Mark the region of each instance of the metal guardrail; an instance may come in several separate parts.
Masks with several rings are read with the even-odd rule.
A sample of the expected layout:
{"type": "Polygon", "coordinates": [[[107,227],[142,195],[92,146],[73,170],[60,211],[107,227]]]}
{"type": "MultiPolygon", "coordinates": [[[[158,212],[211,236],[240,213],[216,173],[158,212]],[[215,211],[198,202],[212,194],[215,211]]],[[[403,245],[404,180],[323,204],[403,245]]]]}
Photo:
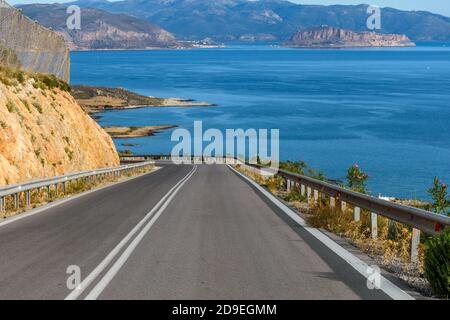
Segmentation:
{"type": "MultiPolygon", "coordinates": [[[[370,214],[371,233],[373,239],[378,239],[378,214],[391,220],[399,222],[412,228],[412,232],[410,250],[410,261],[413,263],[419,263],[419,248],[421,231],[430,234],[435,235],[440,233],[450,226],[450,217],[417,208],[395,203],[346,189],[340,186],[306,176],[289,172],[284,170],[278,170],[276,175],[283,177],[286,181],[286,187],[289,192],[294,187],[299,188],[302,196],[306,196],[308,203],[318,204],[321,197],[328,196],[330,203],[330,207],[336,209],[337,213],[345,211],[347,203],[353,205],[354,221],[360,221],[361,209],[367,210],[370,214]]],[[[259,173],[264,172],[267,168],[254,164],[244,163],[240,164],[254,170],[257,169],[259,173]]]]}
{"type": "MultiPolygon", "coordinates": [[[[329,197],[330,207],[343,211],[348,204],[353,205],[354,217],[356,221],[360,220],[361,208],[371,213],[371,226],[372,236],[375,240],[378,235],[378,214],[391,220],[399,222],[413,228],[411,248],[411,258],[413,262],[418,260],[418,248],[420,241],[420,231],[432,234],[439,234],[446,228],[450,226],[450,217],[424,210],[388,201],[346,189],[340,186],[303,175],[293,173],[283,170],[276,170],[275,174],[285,179],[288,192],[293,188],[299,188],[301,194],[307,198],[308,203],[318,203],[320,198],[329,197]]],[[[122,155],[120,161],[140,163],[124,165],[119,167],[80,172],[63,176],[32,181],[0,188],[0,211],[5,210],[5,197],[14,195],[15,208],[19,207],[19,194],[25,191],[27,206],[30,205],[30,190],[61,184],[65,187],[65,183],[74,180],[87,177],[96,177],[108,174],[120,174],[127,171],[153,164],[153,160],[169,160],[198,161],[221,160],[217,163],[224,163],[239,164],[264,175],[265,170],[270,175],[274,173],[273,169],[255,164],[242,161],[236,158],[226,157],[209,157],[193,156],[173,158],[169,155],[122,155]]]]}
{"type": "Polygon", "coordinates": [[[55,186],[56,187],[61,184],[63,188],[63,192],[65,192],[66,184],[75,180],[87,178],[93,181],[99,178],[101,179],[107,176],[118,177],[129,172],[155,164],[153,161],[148,161],[135,164],[122,165],[117,167],[105,168],[94,170],[88,170],[71,174],[37,180],[30,181],[22,183],[0,187],[0,212],[5,211],[6,197],[10,196],[14,196],[14,208],[17,209],[20,207],[20,194],[24,192],[25,196],[26,206],[29,207],[31,200],[31,191],[37,189],[48,188],[49,191],[51,186],[55,186]]]}
{"type": "MultiPolygon", "coordinates": [[[[450,217],[445,216],[421,209],[400,204],[381,199],[368,195],[349,190],[337,185],[302,175],[293,173],[283,170],[278,170],[276,174],[286,179],[288,188],[292,187],[292,183],[298,184],[301,190],[301,193],[311,200],[317,202],[322,195],[330,197],[331,206],[336,206],[336,202],[341,202],[341,205],[351,204],[356,208],[355,218],[358,218],[358,210],[363,209],[375,214],[377,214],[420,230],[430,234],[437,234],[443,231],[445,227],[450,226],[450,217]]],[[[140,158],[143,159],[152,159],[157,160],[159,159],[168,160],[172,159],[170,155],[132,155],[120,157],[124,159],[140,158]]],[[[265,167],[247,162],[243,162],[237,159],[233,158],[234,161],[239,161],[241,164],[264,171],[265,167]]],[[[202,157],[191,157],[191,159],[201,159],[202,157]]],[[[220,157],[221,160],[227,157],[220,157]]]]}
{"type": "MultiPolygon", "coordinates": [[[[357,211],[363,209],[375,214],[377,214],[420,230],[430,234],[437,234],[443,231],[445,227],[450,226],[450,217],[425,210],[377,198],[369,195],[356,192],[331,183],[306,176],[289,172],[284,170],[278,170],[277,175],[286,179],[287,189],[293,188],[292,182],[299,185],[301,194],[306,196],[310,200],[317,202],[322,195],[330,197],[331,206],[336,206],[336,201],[347,204],[353,205],[357,211]],[[308,187],[311,190],[308,194],[308,187]]],[[[245,163],[245,165],[262,170],[266,169],[264,167],[254,164],[245,163]]]]}

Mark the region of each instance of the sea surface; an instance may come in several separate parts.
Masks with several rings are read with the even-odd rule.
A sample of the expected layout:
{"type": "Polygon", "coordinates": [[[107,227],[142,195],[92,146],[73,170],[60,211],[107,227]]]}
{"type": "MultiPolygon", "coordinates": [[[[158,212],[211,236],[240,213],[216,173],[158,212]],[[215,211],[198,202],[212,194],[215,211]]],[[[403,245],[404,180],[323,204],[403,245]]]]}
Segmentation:
{"type": "MultiPolygon", "coordinates": [[[[345,179],[347,169],[356,162],[369,174],[369,188],[372,194],[397,197],[427,199],[427,189],[436,175],[450,184],[450,44],[436,44],[423,44],[415,48],[357,49],[339,50],[310,50],[281,48],[261,45],[230,46],[224,49],[76,52],[72,53],[72,84],[121,87],[146,95],[189,98],[219,104],[209,108],[185,108],[173,107],[112,111],[101,114],[100,124],[133,126],[171,124],[192,130],[194,120],[202,120],[204,128],[232,129],[239,128],[280,128],[280,159],[305,160],[311,167],[321,170],[332,179],[345,179]]],[[[151,137],[115,141],[119,150],[130,149],[134,152],[150,154],[169,153],[175,143],[170,141],[171,129],[151,137]],[[136,143],[138,147],[124,147],[121,143],[136,143]]]]}

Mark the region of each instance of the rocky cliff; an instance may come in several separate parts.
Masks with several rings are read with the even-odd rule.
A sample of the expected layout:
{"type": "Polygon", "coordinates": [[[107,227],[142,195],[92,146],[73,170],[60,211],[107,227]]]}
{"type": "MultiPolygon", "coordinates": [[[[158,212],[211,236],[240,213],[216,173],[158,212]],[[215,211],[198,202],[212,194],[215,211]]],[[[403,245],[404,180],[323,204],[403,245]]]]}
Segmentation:
{"type": "Polygon", "coordinates": [[[19,65],[25,69],[40,72],[51,73],[64,80],[69,82],[70,68],[70,60],[68,48],[63,37],[42,26],[21,14],[17,9],[2,5],[0,8],[0,54],[0,59],[5,60],[4,56],[5,52],[14,55],[19,65]]]}
{"type": "Polygon", "coordinates": [[[114,144],[106,132],[82,110],[68,91],[68,85],[53,77],[46,75],[31,75],[18,70],[0,66],[0,185],[4,185],[27,180],[64,174],[84,170],[118,165],[119,161],[114,144]]]}
{"type": "Polygon", "coordinates": [[[405,35],[389,34],[380,34],[373,32],[357,32],[331,27],[321,27],[297,32],[292,37],[286,44],[287,46],[294,47],[318,47],[322,48],[331,47],[339,48],[352,47],[391,47],[412,46],[416,45],[405,35]]]}
{"type": "Polygon", "coordinates": [[[47,27],[51,28],[62,35],[63,35],[72,50],[120,49],[140,49],[163,48],[179,48],[184,46],[175,40],[175,38],[172,34],[146,21],[122,14],[114,14],[98,9],[86,8],[81,10],[81,26],[80,30],[70,30],[67,28],[66,21],[69,15],[66,12],[67,6],[60,4],[33,4],[31,5],[24,5],[19,7],[25,15],[47,27]]]}

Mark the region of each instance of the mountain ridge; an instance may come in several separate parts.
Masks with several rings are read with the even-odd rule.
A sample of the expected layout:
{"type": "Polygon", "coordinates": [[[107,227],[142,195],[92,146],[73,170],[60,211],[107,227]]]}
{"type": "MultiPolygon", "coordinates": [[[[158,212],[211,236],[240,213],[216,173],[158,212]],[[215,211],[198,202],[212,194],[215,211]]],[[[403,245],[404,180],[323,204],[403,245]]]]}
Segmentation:
{"type": "MultiPolygon", "coordinates": [[[[191,40],[203,39],[208,37],[218,41],[238,40],[243,36],[250,38],[261,34],[279,41],[288,40],[293,33],[301,29],[326,25],[357,31],[367,31],[366,22],[368,17],[367,10],[367,5],[302,5],[283,0],[261,0],[257,1],[237,0],[222,0],[218,1],[200,0],[127,0],[115,2],[86,0],[80,0],[71,3],[84,7],[94,7],[113,12],[118,12],[149,20],[174,34],[180,39],[191,40]]],[[[434,40],[439,41],[450,41],[450,17],[423,11],[404,11],[388,7],[382,9],[382,29],[376,32],[391,34],[405,34],[413,40],[418,41],[434,40]]]]}
{"type": "Polygon", "coordinates": [[[163,48],[178,48],[182,46],[171,33],[147,21],[142,20],[123,14],[114,14],[100,9],[90,8],[81,8],[81,30],[68,30],[66,24],[66,20],[69,15],[66,12],[67,5],[63,4],[33,4],[18,6],[22,13],[32,19],[37,21],[46,27],[50,28],[63,35],[71,50],[121,49],[140,49],[163,48]]]}

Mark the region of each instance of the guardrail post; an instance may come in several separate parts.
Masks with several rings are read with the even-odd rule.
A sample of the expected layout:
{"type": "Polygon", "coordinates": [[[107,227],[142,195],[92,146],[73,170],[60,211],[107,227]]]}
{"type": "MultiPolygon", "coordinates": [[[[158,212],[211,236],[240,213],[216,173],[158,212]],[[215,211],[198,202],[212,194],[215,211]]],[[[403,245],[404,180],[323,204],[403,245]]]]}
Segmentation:
{"type": "Polygon", "coordinates": [[[372,239],[376,240],[378,237],[378,218],[377,220],[378,215],[377,214],[372,212],[371,215],[371,231],[372,239]]]}
{"type": "Polygon", "coordinates": [[[5,197],[0,197],[0,212],[4,212],[5,210],[5,197]]]}
{"type": "Polygon", "coordinates": [[[29,206],[30,208],[31,202],[31,195],[29,190],[25,192],[26,204],[27,209],[29,206]]]}
{"type": "Polygon", "coordinates": [[[314,190],[314,204],[316,205],[318,204],[319,196],[319,192],[318,190],[314,190]]]}
{"type": "Polygon", "coordinates": [[[288,179],[286,179],[286,182],[287,192],[291,192],[291,181],[288,179]]]}
{"type": "Polygon", "coordinates": [[[301,195],[304,196],[305,196],[306,192],[306,188],[304,184],[301,184],[301,195]]]}
{"type": "Polygon", "coordinates": [[[347,206],[346,202],[342,201],[341,202],[341,211],[344,212],[346,211],[347,206]]]}
{"type": "Polygon", "coordinates": [[[16,210],[19,209],[20,201],[20,197],[19,199],[20,194],[19,193],[15,193],[14,196],[14,207],[16,210]]]}
{"type": "Polygon", "coordinates": [[[307,187],[307,200],[309,204],[311,200],[311,197],[312,191],[310,187],[307,187]]]}
{"type": "Polygon", "coordinates": [[[330,197],[330,207],[333,209],[335,209],[336,205],[336,198],[332,197],[330,197]]]}
{"type": "Polygon", "coordinates": [[[360,208],[358,207],[354,207],[354,221],[359,222],[360,220],[360,208]]]}
{"type": "Polygon", "coordinates": [[[419,254],[420,234],[420,230],[413,228],[412,232],[411,247],[411,262],[413,263],[417,263],[419,258],[419,254]]]}

